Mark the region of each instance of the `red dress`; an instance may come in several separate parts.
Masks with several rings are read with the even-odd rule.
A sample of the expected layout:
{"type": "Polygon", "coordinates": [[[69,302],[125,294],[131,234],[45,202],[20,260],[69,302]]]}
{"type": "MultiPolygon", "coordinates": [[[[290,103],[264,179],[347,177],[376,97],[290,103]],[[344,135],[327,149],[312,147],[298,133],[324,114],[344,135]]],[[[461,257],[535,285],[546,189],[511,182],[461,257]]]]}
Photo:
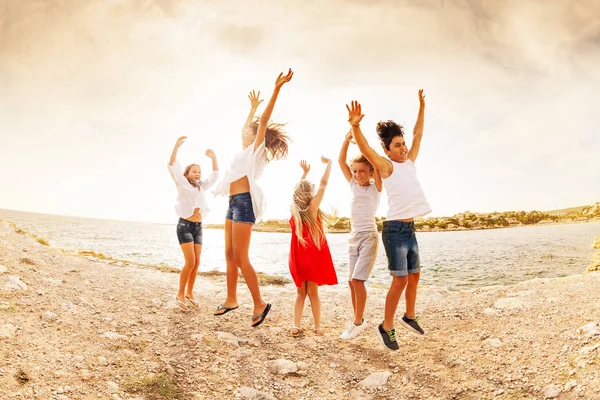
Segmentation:
{"type": "Polygon", "coordinates": [[[320,249],[317,248],[311,238],[307,228],[303,224],[302,233],[307,242],[306,247],[302,246],[298,239],[294,218],[292,217],[290,222],[292,233],[289,260],[289,268],[292,276],[297,287],[300,287],[304,281],[311,281],[320,285],[333,285],[338,283],[337,277],[332,258],[327,241],[324,237],[323,242],[320,249]]]}

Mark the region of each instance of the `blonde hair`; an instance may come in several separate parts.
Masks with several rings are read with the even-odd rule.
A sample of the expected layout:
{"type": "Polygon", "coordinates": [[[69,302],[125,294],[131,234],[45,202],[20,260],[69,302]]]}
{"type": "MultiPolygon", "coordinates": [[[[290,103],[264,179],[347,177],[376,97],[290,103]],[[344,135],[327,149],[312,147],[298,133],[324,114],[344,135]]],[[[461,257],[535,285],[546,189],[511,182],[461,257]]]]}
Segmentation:
{"type": "Polygon", "coordinates": [[[353,163],[362,163],[368,166],[373,173],[374,169],[374,168],[370,161],[367,158],[367,157],[362,154],[359,154],[359,155],[351,159],[349,163],[350,167],[353,163]]]}
{"type": "Polygon", "coordinates": [[[193,187],[198,188],[202,185],[195,182],[190,181],[190,180],[187,175],[188,175],[192,167],[197,166],[200,170],[200,166],[197,164],[189,164],[184,170],[183,174],[184,176],[193,187]]]}
{"type": "Polygon", "coordinates": [[[310,211],[310,203],[314,196],[315,185],[311,182],[307,180],[302,180],[295,185],[291,208],[291,212],[294,220],[297,236],[300,243],[303,247],[307,246],[308,242],[303,236],[303,225],[307,226],[309,237],[319,250],[320,249],[325,238],[326,224],[329,220],[328,216],[320,209],[317,210],[316,218],[310,211]]]}

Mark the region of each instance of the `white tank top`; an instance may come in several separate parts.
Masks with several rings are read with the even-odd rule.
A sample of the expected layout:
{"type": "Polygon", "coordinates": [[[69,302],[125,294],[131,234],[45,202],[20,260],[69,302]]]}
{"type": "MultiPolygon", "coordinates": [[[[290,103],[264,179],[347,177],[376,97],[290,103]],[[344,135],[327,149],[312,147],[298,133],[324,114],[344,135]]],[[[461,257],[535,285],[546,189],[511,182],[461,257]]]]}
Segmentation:
{"type": "Polygon", "coordinates": [[[428,214],[432,211],[417,177],[416,169],[412,161],[409,159],[402,163],[391,161],[393,168],[392,174],[387,178],[383,179],[383,183],[387,193],[388,199],[388,212],[386,220],[394,220],[414,218],[428,214]]]}
{"type": "Polygon", "coordinates": [[[351,229],[352,233],[365,232],[377,232],[377,228],[375,219],[375,215],[380,201],[380,193],[372,182],[369,186],[361,186],[357,184],[353,177],[349,181],[352,195],[351,208],[351,229]]]}

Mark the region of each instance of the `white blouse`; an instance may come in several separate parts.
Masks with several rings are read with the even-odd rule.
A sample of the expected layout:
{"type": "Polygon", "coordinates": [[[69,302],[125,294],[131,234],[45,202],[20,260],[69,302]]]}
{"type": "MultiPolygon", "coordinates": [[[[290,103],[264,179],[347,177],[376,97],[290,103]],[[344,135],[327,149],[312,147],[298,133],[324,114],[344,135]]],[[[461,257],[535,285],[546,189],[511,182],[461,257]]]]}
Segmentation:
{"type": "Polygon", "coordinates": [[[254,152],[254,143],[250,145],[241,152],[234,156],[229,169],[214,190],[215,195],[230,196],[230,184],[246,176],[248,178],[254,213],[257,222],[261,221],[266,204],[262,190],[256,183],[262,174],[267,161],[265,146],[263,142],[254,152]]]}
{"type": "Polygon", "coordinates": [[[217,181],[218,177],[218,170],[211,173],[208,178],[202,180],[199,189],[192,186],[184,175],[181,166],[177,160],[173,165],[169,165],[168,169],[174,181],[178,191],[177,203],[175,209],[178,216],[185,219],[193,215],[196,208],[200,210],[201,217],[204,219],[210,210],[205,195],[205,191],[217,181]]]}

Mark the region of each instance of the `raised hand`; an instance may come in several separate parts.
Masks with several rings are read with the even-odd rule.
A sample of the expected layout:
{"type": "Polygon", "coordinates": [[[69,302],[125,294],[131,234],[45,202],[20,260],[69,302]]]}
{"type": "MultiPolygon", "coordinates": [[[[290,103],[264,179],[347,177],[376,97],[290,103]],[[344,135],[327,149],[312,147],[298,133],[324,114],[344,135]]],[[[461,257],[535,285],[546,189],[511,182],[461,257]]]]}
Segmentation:
{"type": "Polygon", "coordinates": [[[205,153],[206,156],[212,159],[215,159],[216,157],[216,155],[212,149],[207,149],[205,153]]]}
{"type": "Polygon", "coordinates": [[[305,160],[301,160],[300,162],[300,166],[304,172],[304,174],[308,174],[308,173],[310,170],[310,164],[308,164],[305,160]]]}
{"type": "Polygon", "coordinates": [[[360,102],[359,104],[358,101],[353,101],[352,100],[350,108],[347,104],[346,106],[348,113],[349,116],[348,121],[352,126],[358,126],[364,116],[362,113],[360,102]]]}
{"type": "Polygon", "coordinates": [[[421,108],[425,106],[425,95],[423,93],[423,89],[420,89],[418,92],[419,100],[421,108]]]}
{"type": "Polygon", "coordinates": [[[326,156],[321,156],[321,162],[327,164],[331,163],[331,159],[324,157],[326,156]]]}
{"type": "Polygon", "coordinates": [[[346,135],[345,138],[345,140],[351,143],[356,144],[356,140],[355,142],[352,132],[351,128],[346,135]]]}
{"type": "Polygon", "coordinates": [[[175,147],[179,148],[184,143],[187,138],[186,136],[182,136],[178,138],[176,142],[175,147]]]}
{"type": "Polygon", "coordinates": [[[253,109],[255,109],[264,101],[259,99],[260,95],[260,91],[259,90],[257,94],[253,89],[253,91],[249,93],[248,97],[251,103],[251,108],[253,109]]]}
{"type": "Polygon", "coordinates": [[[292,79],[293,73],[291,69],[291,68],[287,71],[289,72],[285,75],[282,74],[284,73],[280,73],[276,80],[275,87],[277,88],[281,88],[283,85],[284,84],[288,82],[292,79]]]}

